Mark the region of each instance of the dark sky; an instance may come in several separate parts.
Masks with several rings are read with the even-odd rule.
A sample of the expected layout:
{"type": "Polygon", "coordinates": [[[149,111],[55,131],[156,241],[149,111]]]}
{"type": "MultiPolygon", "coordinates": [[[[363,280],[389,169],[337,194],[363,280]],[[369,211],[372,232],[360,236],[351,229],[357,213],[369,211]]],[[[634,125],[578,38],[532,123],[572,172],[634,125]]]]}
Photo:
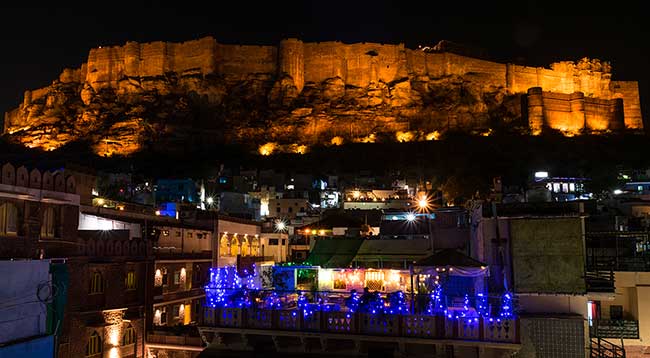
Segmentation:
{"type": "Polygon", "coordinates": [[[404,43],[412,49],[420,44],[432,45],[443,39],[480,47],[498,60],[524,62],[532,66],[547,66],[556,60],[577,60],[584,56],[595,57],[612,62],[614,79],[640,81],[643,111],[647,118],[650,97],[649,88],[650,21],[640,2],[609,2],[604,5],[599,1],[512,1],[488,0],[473,2],[459,0],[377,1],[261,1],[176,1],[172,7],[161,1],[134,1],[90,1],[81,7],[50,7],[63,2],[49,2],[49,8],[1,8],[0,34],[3,49],[0,53],[0,113],[15,107],[21,102],[23,91],[48,85],[66,67],[78,67],[86,58],[90,48],[102,45],[122,45],[128,40],[143,42],[159,40],[183,41],[211,35],[222,43],[275,44],[284,37],[299,37],[306,41],[326,41],[404,43]]]}

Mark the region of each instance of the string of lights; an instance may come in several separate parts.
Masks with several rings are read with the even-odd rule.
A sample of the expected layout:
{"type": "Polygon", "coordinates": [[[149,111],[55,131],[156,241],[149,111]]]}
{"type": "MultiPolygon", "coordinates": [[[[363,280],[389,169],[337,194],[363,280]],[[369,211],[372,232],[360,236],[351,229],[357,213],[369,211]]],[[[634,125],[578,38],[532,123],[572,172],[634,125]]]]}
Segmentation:
{"type": "MultiPolygon", "coordinates": [[[[402,315],[411,313],[410,305],[421,304],[413,300],[408,300],[403,291],[396,291],[385,294],[385,299],[379,291],[370,292],[366,291],[361,295],[355,290],[349,291],[349,297],[344,299],[344,308],[327,300],[329,292],[322,292],[294,290],[262,290],[256,282],[257,273],[254,265],[251,273],[244,269],[241,277],[235,266],[210,269],[210,283],[205,286],[207,306],[213,308],[249,308],[278,310],[296,308],[306,320],[318,311],[344,311],[350,313],[365,313],[373,315],[402,315]]],[[[465,293],[462,297],[462,304],[456,307],[450,306],[451,298],[444,295],[442,285],[437,284],[431,292],[425,295],[418,294],[417,299],[426,298],[426,303],[418,311],[426,315],[443,315],[452,319],[485,317],[499,320],[514,318],[513,297],[509,291],[498,297],[489,297],[483,293],[472,295],[465,293]],[[495,303],[495,299],[499,300],[498,310],[491,310],[495,303]]]]}

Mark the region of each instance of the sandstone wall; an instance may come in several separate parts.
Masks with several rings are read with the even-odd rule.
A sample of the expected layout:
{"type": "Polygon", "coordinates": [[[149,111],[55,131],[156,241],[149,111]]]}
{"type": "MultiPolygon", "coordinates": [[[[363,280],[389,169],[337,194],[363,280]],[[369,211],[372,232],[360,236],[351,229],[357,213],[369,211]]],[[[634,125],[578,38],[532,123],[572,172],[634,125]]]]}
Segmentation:
{"type": "MultiPolygon", "coordinates": [[[[220,44],[212,36],[177,44],[161,41],[146,43],[128,42],[122,46],[101,47],[90,50],[87,61],[76,69],[64,69],[57,81],[68,85],[66,91],[55,93],[52,86],[25,92],[24,100],[19,109],[5,114],[4,130],[10,132],[41,122],[53,125],[57,118],[46,111],[68,100],[75,84],[79,84],[81,99],[86,106],[100,88],[117,88],[120,96],[135,91],[159,90],[163,95],[174,89],[177,83],[167,78],[170,73],[186,77],[183,83],[216,103],[227,95],[231,85],[255,83],[256,98],[275,98],[276,102],[286,107],[299,96],[306,84],[320,85],[327,82],[325,101],[346,98],[366,110],[365,116],[381,123],[383,128],[402,128],[404,123],[398,123],[396,119],[418,112],[378,112],[385,105],[396,108],[417,107],[421,109],[432,103],[424,103],[422,98],[437,98],[447,96],[451,102],[460,102],[459,96],[451,96],[459,91],[470,92],[472,105],[455,103],[458,111],[448,110],[429,113],[422,111],[410,117],[430,118],[429,122],[447,121],[447,127],[458,125],[470,129],[487,118],[487,101],[503,101],[503,96],[527,94],[529,122],[535,134],[545,126],[568,132],[575,132],[583,128],[598,131],[626,128],[643,129],[637,81],[611,81],[611,66],[606,62],[586,59],[553,63],[548,68],[503,64],[444,51],[437,47],[432,50],[407,49],[403,44],[360,43],[346,44],[337,41],[305,43],[297,39],[286,39],[273,46],[236,45],[220,44]],[[214,89],[215,83],[197,78],[214,74],[227,80],[214,89]],[[275,93],[263,93],[269,87],[275,93]],[[501,99],[484,99],[490,96],[501,99]]],[[[317,118],[308,120],[326,124],[318,129],[337,133],[341,131],[365,133],[377,124],[361,122],[357,106],[348,112],[321,120],[317,118]],[[345,123],[349,118],[357,122],[353,124],[345,123]]]]}
{"type": "Polygon", "coordinates": [[[570,135],[578,134],[583,130],[595,131],[618,130],[624,128],[623,111],[623,101],[619,98],[607,99],[586,97],[581,91],[568,94],[546,91],[542,91],[542,87],[533,87],[528,90],[528,101],[529,123],[534,133],[539,133],[543,127],[547,127],[558,130],[570,135]]]}
{"type": "Polygon", "coordinates": [[[642,129],[643,125],[641,110],[639,90],[637,81],[612,81],[612,90],[615,92],[614,97],[619,97],[623,99],[624,112],[625,128],[642,129]]]}
{"type": "Polygon", "coordinates": [[[250,74],[275,74],[277,70],[278,55],[276,46],[223,45],[219,44],[216,48],[215,60],[217,64],[217,73],[235,79],[244,79],[250,74]]]}

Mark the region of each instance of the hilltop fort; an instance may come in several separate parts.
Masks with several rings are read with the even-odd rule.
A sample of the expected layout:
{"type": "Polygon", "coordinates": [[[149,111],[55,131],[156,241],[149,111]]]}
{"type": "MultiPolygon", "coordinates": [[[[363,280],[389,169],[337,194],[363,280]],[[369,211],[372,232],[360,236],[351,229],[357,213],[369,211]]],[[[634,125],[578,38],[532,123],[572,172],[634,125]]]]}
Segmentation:
{"type": "Polygon", "coordinates": [[[545,68],[499,63],[469,56],[449,42],[443,41],[434,46],[409,50],[402,44],[321,42],[309,43],[294,39],[283,40],[278,45],[264,46],[222,44],[211,37],[180,43],[158,42],[144,43],[128,42],[124,45],[91,49],[86,62],[76,69],[66,69],[47,87],[26,91],[23,102],[15,109],[5,114],[4,130],[11,138],[28,146],[52,150],[77,139],[90,141],[99,155],[130,154],[144,146],[185,141],[250,142],[267,146],[267,153],[283,146],[299,153],[312,144],[338,144],[350,141],[369,142],[386,138],[403,141],[436,139],[450,129],[488,134],[494,125],[517,126],[527,133],[538,134],[545,130],[557,130],[567,135],[641,130],[643,126],[637,81],[612,81],[610,63],[594,59],[556,62],[545,68]]]}

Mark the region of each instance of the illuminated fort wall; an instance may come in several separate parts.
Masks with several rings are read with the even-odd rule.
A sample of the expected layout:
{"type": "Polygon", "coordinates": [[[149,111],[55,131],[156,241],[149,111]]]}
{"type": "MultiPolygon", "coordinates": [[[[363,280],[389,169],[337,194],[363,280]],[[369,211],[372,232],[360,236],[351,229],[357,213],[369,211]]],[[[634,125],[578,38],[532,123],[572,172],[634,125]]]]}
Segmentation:
{"type": "MultiPolygon", "coordinates": [[[[278,46],[259,46],[219,44],[212,36],[181,43],[158,42],[144,43],[129,42],[122,46],[92,48],[86,62],[78,69],[65,69],[59,79],[63,82],[86,82],[95,90],[106,87],[117,87],[119,81],[127,77],[140,78],[154,78],[172,72],[181,75],[220,75],[229,80],[242,80],[261,75],[271,78],[283,72],[291,77],[299,91],[309,82],[320,82],[329,78],[340,77],[347,85],[361,87],[377,81],[389,82],[406,78],[436,78],[455,75],[465,78],[486,88],[505,88],[510,93],[528,94],[529,100],[529,121],[533,130],[545,125],[559,130],[574,131],[583,128],[598,130],[626,128],[642,129],[642,121],[637,81],[611,81],[611,69],[608,64],[597,60],[553,63],[550,68],[532,67],[498,63],[447,52],[426,52],[405,48],[403,44],[349,43],[334,42],[305,43],[296,39],[282,40],[278,46]]],[[[46,88],[25,92],[25,105],[48,93],[46,88]]]]}

